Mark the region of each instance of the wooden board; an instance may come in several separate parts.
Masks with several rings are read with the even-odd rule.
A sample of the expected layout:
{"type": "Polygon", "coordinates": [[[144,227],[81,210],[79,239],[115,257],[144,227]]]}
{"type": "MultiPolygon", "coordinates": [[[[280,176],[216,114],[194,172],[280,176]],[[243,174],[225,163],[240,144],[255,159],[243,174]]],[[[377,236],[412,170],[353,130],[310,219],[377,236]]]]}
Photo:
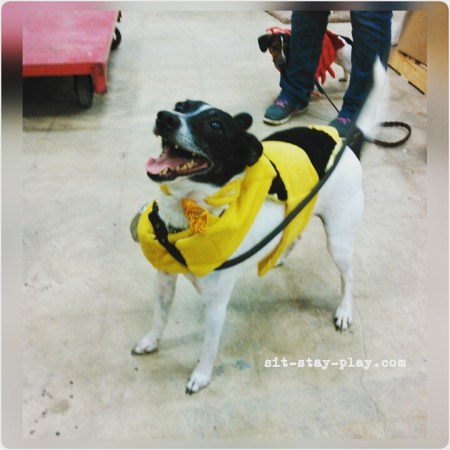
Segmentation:
{"type": "Polygon", "coordinates": [[[393,48],[390,55],[389,62],[389,66],[391,67],[418,89],[426,94],[427,92],[427,66],[424,65],[402,53],[395,48],[393,48]]]}

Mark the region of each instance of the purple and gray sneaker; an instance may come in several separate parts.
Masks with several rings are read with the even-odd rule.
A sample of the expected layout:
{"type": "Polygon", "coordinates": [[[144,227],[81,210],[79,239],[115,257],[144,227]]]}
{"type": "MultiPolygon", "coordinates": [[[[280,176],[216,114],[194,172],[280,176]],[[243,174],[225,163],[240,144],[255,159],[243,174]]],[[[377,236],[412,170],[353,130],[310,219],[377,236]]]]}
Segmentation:
{"type": "Polygon", "coordinates": [[[352,121],[349,117],[339,116],[333,120],[329,123],[329,125],[335,128],[338,132],[340,137],[345,137],[349,128],[352,123],[352,121]]]}
{"type": "Polygon", "coordinates": [[[275,125],[279,125],[287,122],[295,114],[299,114],[303,112],[308,108],[308,104],[303,105],[294,103],[280,96],[279,96],[271,106],[266,109],[263,121],[268,124],[275,125]]]}

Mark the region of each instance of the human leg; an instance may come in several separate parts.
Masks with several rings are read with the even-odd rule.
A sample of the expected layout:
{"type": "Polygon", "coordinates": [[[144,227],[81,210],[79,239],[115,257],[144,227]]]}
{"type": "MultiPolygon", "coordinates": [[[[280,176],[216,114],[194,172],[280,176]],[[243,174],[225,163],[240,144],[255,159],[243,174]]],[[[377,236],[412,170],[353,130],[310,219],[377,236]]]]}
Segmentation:
{"type": "Polygon", "coordinates": [[[328,21],[329,11],[293,11],[292,16],[292,24],[288,63],[285,69],[280,73],[280,86],[282,90],[275,103],[266,110],[264,119],[265,123],[278,124],[286,122],[296,112],[300,112],[306,109],[314,86],[314,79],[322,49],[323,40],[328,21]]]}
{"type": "Polygon", "coordinates": [[[343,136],[348,125],[356,119],[366,99],[371,87],[373,67],[377,56],[379,57],[384,66],[387,66],[391,45],[391,29],[392,11],[352,11],[351,16],[353,41],[352,56],[352,68],[350,82],[343,100],[343,105],[337,119],[334,120],[330,123],[339,130],[343,136]]]}
{"type": "Polygon", "coordinates": [[[281,73],[280,82],[280,86],[284,95],[295,102],[300,103],[308,103],[314,86],[315,74],[321,54],[324,36],[327,27],[329,11],[294,11],[292,14],[292,31],[289,52],[289,61],[285,70],[281,73]]]}

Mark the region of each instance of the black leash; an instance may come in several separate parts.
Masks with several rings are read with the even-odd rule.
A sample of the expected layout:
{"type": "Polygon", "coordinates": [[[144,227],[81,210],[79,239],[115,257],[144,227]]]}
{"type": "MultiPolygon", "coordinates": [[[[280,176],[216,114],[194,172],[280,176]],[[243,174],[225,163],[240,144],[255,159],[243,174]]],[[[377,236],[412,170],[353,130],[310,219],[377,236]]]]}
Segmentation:
{"type": "Polygon", "coordinates": [[[327,94],[323,88],[317,80],[315,80],[315,85],[319,92],[327,98],[330,103],[339,115],[339,110],[334,103],[327,94]]]}
{"type": "Polygon", "coordinates": [[[397,147],[405,143],[409,138],[412,132],[412,129],[410,125],[404,122],[396,121],[390,122],[383,122],[379,123],[379,126],[384,127],[402,128],[406,129],[406,133],[404,137],[398,141],[390,142],[385,141],[377,139],[368,139],[368,141],[385,148],[392,148],[397,147]]]}
{"type": "MultiPolygon", "coordinates": [[[[365,138],[367,141],[386,148],[393,148],[401,145],[405,143],[409,138],[412,132],[411,126],[405,122],[395,121],[388,122],[382,122],[378,124],[380,127],[389,128],[403,128],[407,131],[404,137],[397,141],[389,142],[377,139],[365,138]]],[[[315,85],[319,92],[324,95],[339,115],[339,110],[330,98],[322,87],[316,79],[315,81],[315,85]]]]}

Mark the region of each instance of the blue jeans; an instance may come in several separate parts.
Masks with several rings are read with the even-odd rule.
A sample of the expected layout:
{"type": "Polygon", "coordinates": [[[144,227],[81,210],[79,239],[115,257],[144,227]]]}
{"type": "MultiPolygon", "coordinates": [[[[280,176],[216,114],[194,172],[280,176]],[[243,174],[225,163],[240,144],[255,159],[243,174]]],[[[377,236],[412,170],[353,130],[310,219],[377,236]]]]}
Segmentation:
{"type": "MultiPolygon", "coordinates": [[[[387,66],[391,45],[391,29],[392,11],[351,11],[351,18],[353,42],[352,55],[352,68],[349,85],[344,96],[342,109],[339,115],[354,120],[358,114],[367,96],[371,86],[373,65],[378,54],[383,64],[387,66]]],[[[323,40],[328,21],[329,11],[293,11],[292,16],[292,27],[289,54],[289,62],[280,77],[281,96],[304,107],[309,101],[311,93],[314,87],[315,74],[321,54],[323,40]]]]}

